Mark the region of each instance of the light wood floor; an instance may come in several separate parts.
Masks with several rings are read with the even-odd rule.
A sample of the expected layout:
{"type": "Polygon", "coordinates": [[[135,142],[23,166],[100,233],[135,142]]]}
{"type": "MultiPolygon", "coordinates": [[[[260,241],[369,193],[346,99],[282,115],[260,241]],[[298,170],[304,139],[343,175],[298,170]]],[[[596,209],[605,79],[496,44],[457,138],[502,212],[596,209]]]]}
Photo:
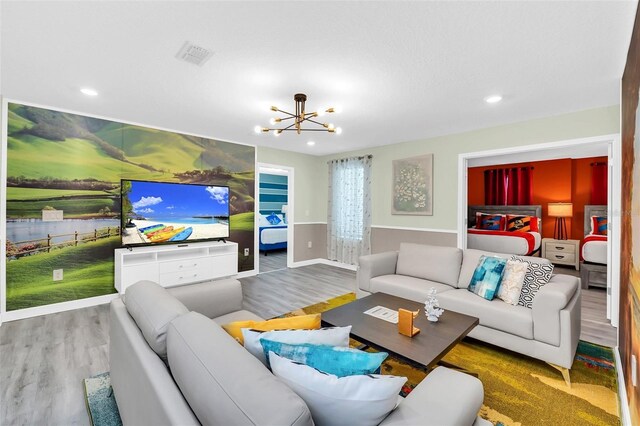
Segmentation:
{"type": "Polygon", "coordinates": [[[287,267],[287,249],[282,249],[284,250],[271,251],[266,254],[264,252],[260,252],[259,259],[259,270],[261,274],[264,273],[276,271],[284,269],[287,267]]]}
{"type": "MultiPolygon", "coordinates": [[[[88,425],[89,421],[86,411],[82,381],[83,379],[109,370],[108,353],[109,338],[108,333],[109,309],[108,304],[72,311],[5,323],[0,328],[0,425],[88,425]]],[[[351,291],[354,287],[355,272],[324,265],[312,265],[242,279],[245,307],[263,317],[268,318],[351,291]]],[[[603,309],[603,299],[596,289],[583,292],[583,331],[592,326],[588,321],[597,321],[603,309]]],[[[595,327],[590,333],[597,335],[601,333],[601,328],[595,327]]]]}

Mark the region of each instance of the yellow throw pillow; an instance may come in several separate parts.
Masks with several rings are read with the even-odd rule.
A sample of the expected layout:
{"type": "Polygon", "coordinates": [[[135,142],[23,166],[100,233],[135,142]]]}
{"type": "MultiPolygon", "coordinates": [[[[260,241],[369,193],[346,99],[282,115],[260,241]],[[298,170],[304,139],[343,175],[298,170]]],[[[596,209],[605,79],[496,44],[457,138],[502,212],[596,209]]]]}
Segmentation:
{"type": "Polygon", "coordinates": [[[244,344],[241,329],[248,328],[260,331],[285,330],[290,329],[320,329],[321,325],[321,314],[314,314],[291,317],[283,318],[279,318],[263,321],[236,321],[222,326],[225,330],[229,334],[242,344],[244,344]]]}

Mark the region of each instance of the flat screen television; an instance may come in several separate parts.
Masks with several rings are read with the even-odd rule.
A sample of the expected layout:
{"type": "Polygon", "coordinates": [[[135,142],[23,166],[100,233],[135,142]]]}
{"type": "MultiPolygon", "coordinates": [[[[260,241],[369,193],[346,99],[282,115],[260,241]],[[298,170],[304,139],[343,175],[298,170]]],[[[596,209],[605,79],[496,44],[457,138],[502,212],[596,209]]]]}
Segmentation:
{"type": "Polygon", "coordinates": [[[121,184],[121,193],[122,245],[127,246],[181,243],[212,240],[222,240],[229,237],[229,188],[224,186],[145,181],[122,179],[121,184]]]}

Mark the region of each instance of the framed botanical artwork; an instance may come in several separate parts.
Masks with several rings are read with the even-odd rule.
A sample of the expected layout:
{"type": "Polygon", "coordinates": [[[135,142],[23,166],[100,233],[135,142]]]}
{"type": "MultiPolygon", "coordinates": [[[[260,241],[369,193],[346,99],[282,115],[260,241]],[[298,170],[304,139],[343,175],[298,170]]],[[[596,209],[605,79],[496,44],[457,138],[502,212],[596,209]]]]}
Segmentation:
{"type": "Polygon", "coordinates": [[[392,205],[392,214],[401,215],[433,215],[433,154],[419,156],[403,159],[393,160],[392,205]]]}

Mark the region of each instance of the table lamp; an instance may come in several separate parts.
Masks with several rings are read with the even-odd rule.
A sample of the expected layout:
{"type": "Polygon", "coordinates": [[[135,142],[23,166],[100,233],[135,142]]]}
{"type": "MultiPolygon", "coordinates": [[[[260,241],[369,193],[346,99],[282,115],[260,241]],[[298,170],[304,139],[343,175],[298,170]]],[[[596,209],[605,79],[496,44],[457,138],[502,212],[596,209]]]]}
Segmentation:
{"type": "Polygon", "coordinates": [[[572,203],[548,203],[548,216],[556,218],[554,230],[554,238],[558,240],[565,240],[569,237],[567,235],[566,222],[565,218],[572,217],[573,213],[573,207],[572,203]]]}

